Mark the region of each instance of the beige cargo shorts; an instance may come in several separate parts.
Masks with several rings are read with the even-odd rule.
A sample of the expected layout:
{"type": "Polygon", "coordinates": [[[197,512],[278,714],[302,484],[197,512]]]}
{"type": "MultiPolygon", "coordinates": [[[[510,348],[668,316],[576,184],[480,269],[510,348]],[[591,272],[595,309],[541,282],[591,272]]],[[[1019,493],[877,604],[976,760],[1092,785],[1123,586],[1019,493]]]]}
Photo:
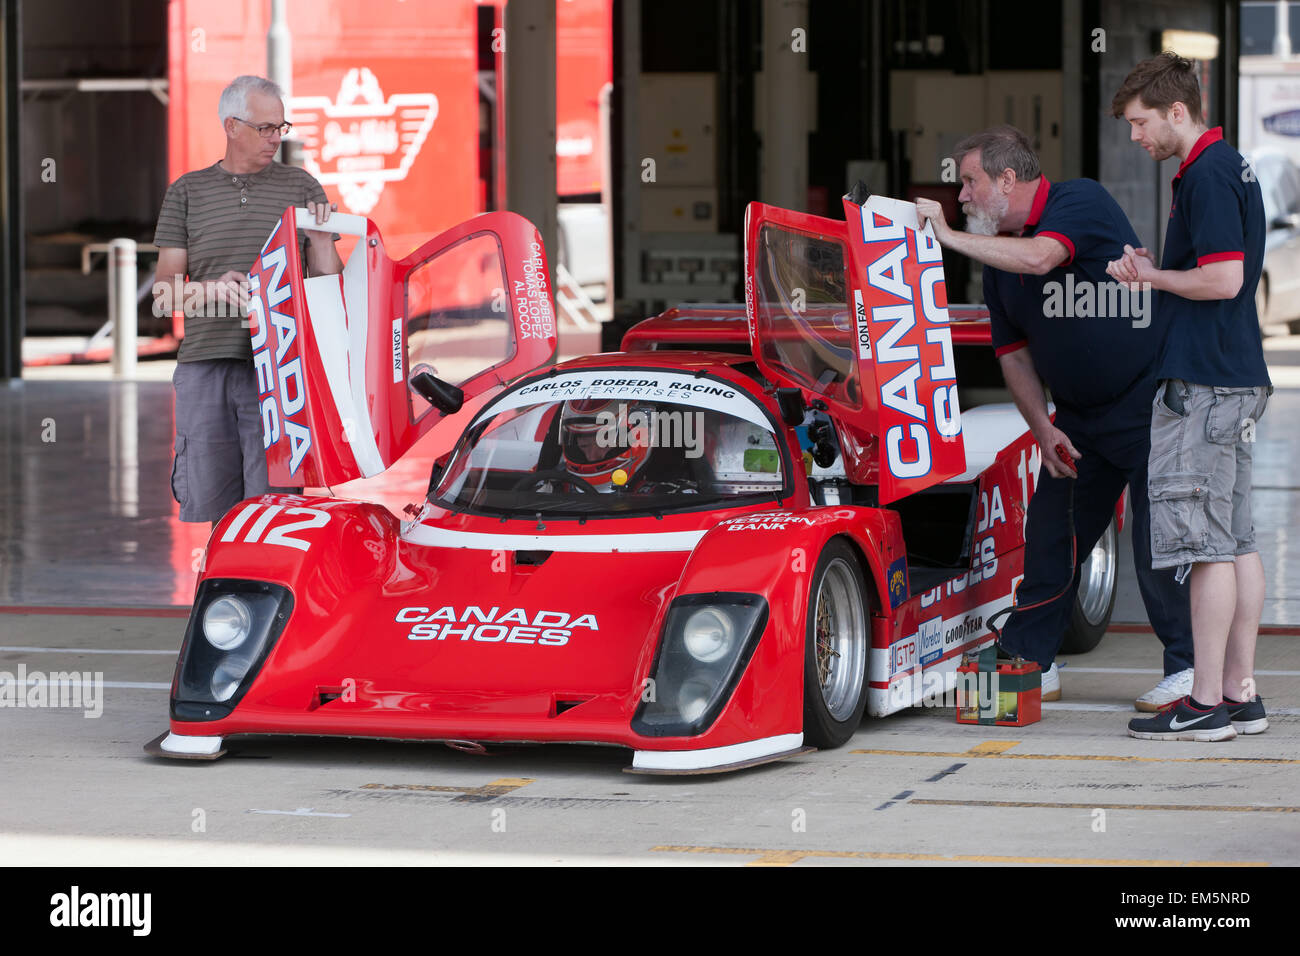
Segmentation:
{"type": "Polygon", "coordinates": [[[1251,511],[1252,452],[1256,427],[1273,389],[1265,385],[1251,388],[1207,386],[1171,379],[1162,381],[1153,403],[1148,481],[1153,569],[1180,567],[1180,582],[1194,563],[1229,562],[1239,555],[1257,551],[1251,511]]]}

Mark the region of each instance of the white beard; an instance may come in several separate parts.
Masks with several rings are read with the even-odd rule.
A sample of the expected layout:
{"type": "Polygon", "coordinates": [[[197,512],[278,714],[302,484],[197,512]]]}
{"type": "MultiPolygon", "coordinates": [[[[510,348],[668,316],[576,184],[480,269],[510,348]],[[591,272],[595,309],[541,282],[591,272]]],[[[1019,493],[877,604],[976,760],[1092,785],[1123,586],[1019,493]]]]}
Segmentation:
{"type": "Polygon", "coordinates": [[[1004,195],[998,195],[992,202],[992,207],[986,211],[976,207],[967,216],[967,231],[972,234],[985,235],[997,235],[999,231],[999,224],[1007,212],[1009,205],[1009,199],[1004,195]]]}

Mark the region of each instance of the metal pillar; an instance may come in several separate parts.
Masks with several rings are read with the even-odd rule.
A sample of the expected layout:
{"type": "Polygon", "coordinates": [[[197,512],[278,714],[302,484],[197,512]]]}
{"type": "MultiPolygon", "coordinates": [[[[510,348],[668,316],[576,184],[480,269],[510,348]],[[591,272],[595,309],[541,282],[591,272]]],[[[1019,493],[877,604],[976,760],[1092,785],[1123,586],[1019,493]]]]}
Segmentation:
{"type": "Polygon", "coordinates": [[[137,352],[137,243],[130,238],[117,238],[108,243],[109,320],[112,326],[112,370],[114,379],[134,378],[136,372],[137,352]]]}
{"type": "Polygon", "coordinates": [[[1067,180],[1081,177],[1083,165],[1082,131],[1085,114],[1083,108],[1083,58],[1088,36],[1083,17],[1083,0],[1063,0],[1062,7],[1062,151],[1062,178],[1067,180]]]}
{"type": "Polygon", "coordinates": [[[505,5],[504,61],[505,95],[506,208],[529,219],[538,229],[547,252],[551,285],[554,290],[555,263],[558,259],[557,229],[556,116],[556,17],[554,0],[538,0],[534,2],[513,2],[505,5]]]}
{"type": "MultiPolygon", "coordinates": [[[[286,119],[292,121],[290,106],[292,95],[292,40],[286,14],[286,0],[270,0],[270,18],[267,34],[267,77],[283,90],[286,119]]],[[[290,138],[281,140],[280,161],[288,165],[302,166],[302,143],[291,131],[290,138]]]]}
{"type": "Polygon", "coordinates": [[[766,203],[797,210],[806,209],[808,176],[808,136],[812,126],[813,82],[806,45],[815,41],[809,34],[808,0],[763,0],[763,66],[758,121],[762,137],[761,198],[766,203]]]}
{"type": "Polygon", "coordinates": [[[3,130],[0,146],[0,377],[20,381],[22,365],[21,347],[25,329],[24,298],[24,230],[23,226],[20,130],[21,126],[22,36],[19,0],[0,0],[0,126],[3,130]]]}

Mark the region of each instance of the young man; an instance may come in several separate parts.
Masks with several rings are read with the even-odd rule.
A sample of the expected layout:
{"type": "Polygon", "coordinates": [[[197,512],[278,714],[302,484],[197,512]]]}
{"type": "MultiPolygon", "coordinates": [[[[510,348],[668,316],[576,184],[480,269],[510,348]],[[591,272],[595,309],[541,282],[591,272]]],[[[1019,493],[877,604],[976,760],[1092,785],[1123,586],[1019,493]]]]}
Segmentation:
{"type": "Polygon", "coordinates": [[[1145,249],[1128,247],[1107,271],[1123,281],[1149,283],[1156,292],[1156,314],[1171,324],[1157,367],[1161,386],[1154,401],[1149,473],[1153,567],[1179,569],[1180,582],[1189,570],[1195,669],[1192,691],[1153,718],[1131,720],[1128,733],[1143,739],[1223,740],[1267,729],[1264,707],[1254,690],[1254,654],[1264,594],[1263,568],[1255,544],[1250,503],[1253,427],[1263,412],[1272,389],[1263,356],[1254,301],[1264,254],[1265,226],[1261,190],[1242,155],[1222,140],[1222,128],[1205,128],[1199,86],[1190,61],[1168,52],[1142,62],[1130,73],[1112,101],[1112,114],[1130,121],[1132,139],[1158,161],[1177,155],[1182,162],[1172,185],[1172,203],[1160,268],[1145,249]]]}
{"type": "Polygon", "coordinates": [[[991,316],[994,345],[1007,385],[1041,449],[1042,462],[1026,521],[1025,577],[1017,590],[1017,608],[1002,631],[1002,647],[1041,664],[1044,700],[1058,699],[1061,687],[1055,657],[1069,622],[1079,584],[1077,566],[1069,578],[1072,548],[1082,562],[1107,528],[1126,483],[1130,488],[1137,581],[1153,627],[1164,646],[1165,680],[1137,701],[1139,709],[1178,699],[1190,687],[1192,643],[1188,602],[1169,571],[1152,572],[1147,546],[1147,465],[1155,365],[1164,325],[1152,321],[1148,299],[1133,297],[1106,273],[1106,266],[1136,235],[1115,200],[1096,181],[1081,179],[1049,184],[1023,132],[1005,125],[969,137],[955,147],[970,233],[948,228],[938,202],[918,200],[918,216],[933,222],[938,242],[984,264],[984,294],[991,316]],[[1050,387],[1056,407],[1055,423],[1049,417],[1042,385],[1050,387]],[[1067,448],[1070,463],[1057,458],[1057,445],[1067,448]]]}
{"type": "MultiPolygon", "coordinates": [[[[269,491],[256,379],[246,318],[247,273],[286,206],[306,207],[324,224],[333,208],[320,184],[306,171],[273,161],[282,135],[291,126],[284,121],[283,95],[278,86],[262,77],[240,76],[221,93],[217,109],[226,135],[226,155],[210,167],[185,174],[168,188],[158,220],[154,242],[160,247],[155,298],[179,308],[188,300],[182,285],[185,275],[204,286],[204,307],[196,314],[185,314],[185,334],[174,375],[176,436],[172,486],[183,521],[216,523],[238,501],[269,491]]],[[[339,273],[343,267],[330,231],[304,231],[308,244],[305,261],[313,274],[339,273]]]]}

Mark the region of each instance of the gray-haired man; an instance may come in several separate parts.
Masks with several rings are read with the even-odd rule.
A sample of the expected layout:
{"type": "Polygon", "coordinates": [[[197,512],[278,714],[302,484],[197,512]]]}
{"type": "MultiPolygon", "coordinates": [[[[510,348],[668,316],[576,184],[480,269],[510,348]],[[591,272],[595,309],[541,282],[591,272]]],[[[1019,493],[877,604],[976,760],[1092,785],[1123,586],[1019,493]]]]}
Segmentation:
{"type": "MultiPolygon", "coordinates": [[[[248,270],[286,207],[307,207],[322,225],[334,209],[320,184],[304,170],[275,162],[274,155],[291,124],[284,123],[283,91],[271,81],[255,76],[239,76],[222,92],[217,110],[226,135],[226,155],[210,167],[185,174],[167,189],[154,238],[160,249],[154,299],[163,310],[185,306],[185,334],[174,375],[176,436],[172,486],[183,521],[216,523],[237,501],[270,491],[258,407],[258,392],[245,313],[248,270]],[[202,296],[188,294],[183,282],[187,273],[192,283],[202,283],[202,296]]],[[[339,273],[343,266],[332,242],[339,237],[326,231],[304,231],[305,263],[312,274],[339,273]]]]}

